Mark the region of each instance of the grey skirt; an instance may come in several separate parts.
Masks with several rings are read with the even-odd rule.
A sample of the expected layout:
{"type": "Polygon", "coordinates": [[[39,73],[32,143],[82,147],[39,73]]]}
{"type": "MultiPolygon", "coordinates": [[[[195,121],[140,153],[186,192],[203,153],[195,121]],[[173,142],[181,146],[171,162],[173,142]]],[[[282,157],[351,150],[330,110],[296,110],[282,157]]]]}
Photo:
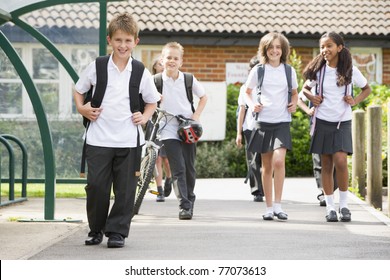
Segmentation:
{"type": "Polygon", "coordinates": [[[351,120],[342,122],[341,121],[338,129],[339,122],[328,122],[317,118],[314,133],[311,139],[310,153],[325,154],[333,154],[340,151],[345,152],[350,156],[353,152],[352,139],[351,124],[351,120]]]}
{"type": "Polygon", "coordinates": [[[279,148],[285,148],[288,150],[292,150],[292,145],[290,129],[290,122],[274,123],[256,122],[254,130],[252,132],[250,143],[248,143],[248,150],[252,152],[266,153],[275,150],[279,148]]]}

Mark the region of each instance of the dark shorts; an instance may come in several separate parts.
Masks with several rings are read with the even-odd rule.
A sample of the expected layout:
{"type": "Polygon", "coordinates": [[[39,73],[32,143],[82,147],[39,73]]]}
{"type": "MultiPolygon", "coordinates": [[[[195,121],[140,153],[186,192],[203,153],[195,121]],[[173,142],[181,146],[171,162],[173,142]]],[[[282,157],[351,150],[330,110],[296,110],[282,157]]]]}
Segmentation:
{"type": "Polygon", "coordinates": [[[162,141],[156,139],[154,142],[158,145],[160,146],[159,152],[159,156],[165,158],[167,157],[165,146],[163,145],[162,141]]]}
{"type": "Polygon", "coordinates": [[[345,152],[350,156],[353,152],[352,139],[351,124],[351,120],[342,122],[341,121],[338,129],[339,122],[329,122],[316,118],[315,130],[311,140],[310,153],[323,154],[333,154],[340,151],[345,152]]]}
{"type": "Polygon", "coordinates": [[[251,137],[252,138],[248,146],[248,150],[252,152],[256,152],[265,153],[275,150],[279,148],[285,148],[288,150],[292,150],[292,145],[290,129],[290,122],[277,123],[273,123],[257,122],[251,137]]]}

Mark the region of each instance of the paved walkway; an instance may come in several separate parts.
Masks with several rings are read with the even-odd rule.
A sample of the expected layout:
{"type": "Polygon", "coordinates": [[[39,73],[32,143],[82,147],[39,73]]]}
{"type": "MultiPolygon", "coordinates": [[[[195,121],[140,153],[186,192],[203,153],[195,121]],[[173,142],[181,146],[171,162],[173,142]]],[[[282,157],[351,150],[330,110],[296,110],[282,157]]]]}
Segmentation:
{"type": "Polygon", "coordinates": [[[196,189],[197,199],[193,221],[178,221],[178,204],[173,194],[163,203],[156,203],[153,195],[147,194],[139,214],[133,220],[129,237],[124,248],[118,249],[107,249],[105,240],[98,246],[85,246],[84,241],[88,232],[86,219],[84,198],[68,199],[56,199],[55,220],[66,219],[73,222],[46,221],[42,222],[23,222],[9,221],[18,219],[35,220],[43,219],[44,208],[43,199],[32,199],[18,204],[0,208],[0,260],[32,259],[37,260],[190,260],[306,260],[390,260],[390,219],[382,213],[368,206],[351,194],[349,202],[353,221],[349,223],[325,223],[325,207],[320,207],[316,198],[318,192],[313,178],[288,178],[285,183],[283,202],[283,208],[289,215],[289,221],[263,221],[261,216],[265,209],[265,203],[257,203],[252,201],[248,186],[243,183],[243,179],[198,179],[196,189]]]}

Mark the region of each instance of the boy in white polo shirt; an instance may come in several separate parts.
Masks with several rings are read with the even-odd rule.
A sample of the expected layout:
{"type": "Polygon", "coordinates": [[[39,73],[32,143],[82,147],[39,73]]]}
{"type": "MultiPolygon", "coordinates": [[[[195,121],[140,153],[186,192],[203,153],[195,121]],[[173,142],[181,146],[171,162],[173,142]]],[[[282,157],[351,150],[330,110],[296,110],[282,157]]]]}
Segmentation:
{"type": "Polygon", "coordinates": [[[125,13],[117,16],[109,23],[107,39],[113,50],[107,65],[107,85],[100,108],[93,108],[90,102],[84,104],[84,95],[93,85],[95,89],[97,79],[95,61],[90,64],[82,74],[75,86],[74,100],[79,113],[91,121],[86,132],[86,158],[88,169],[86,192],[87,196],[87,213],[90,230],[89,237],[85,242],[86,245],[96,245],[102,243],[103,233],[108,237],[107,246],[111,248],[123,247],[129,233],[139,169],[140,157],[137,148],[145,143],[142,127],[151,116],[155,110],[160,97],[156,89],[150,72],[144,68],[139,86],[145,106],[144,112],[131,112],[130,107],[131,101],[129,95],[129,81],[133,73],[133,64],[132,51],[139,41],[137,24],[130,15],[125,13]],[[111,185],[114,192],[115,200],[109,212],[111,185]]]}
{"type": "MultiPolygon", "coordinates": [[[[195,164],[196,154],[196,143],[188,144],[181,140],[178,134],[179,123],[175,118],[171,118],[167,123],[164,119],[160,125],[163,128],[161,132],[161,139],[165,147],[171,169],[173,182],[173,188],[179,201],[179,219],[183,220],[192,219],[195,199],[194,191],[196,176],[195,164]]],[[[180,115],[198,121],[207,101],[207,97],[203,87],[194,76],[193,80],[192,93],[200,99],[196,109],[193,112],[191,104],[187,96],[184,75],[179,69],[182,66],[184,49],[179,43],[171,42],[164,46],[162,52],[162,61],[164,68],[162,75],[163,86],[162,87],[162,95],[161,108],[175,115],[180,115]]]]}

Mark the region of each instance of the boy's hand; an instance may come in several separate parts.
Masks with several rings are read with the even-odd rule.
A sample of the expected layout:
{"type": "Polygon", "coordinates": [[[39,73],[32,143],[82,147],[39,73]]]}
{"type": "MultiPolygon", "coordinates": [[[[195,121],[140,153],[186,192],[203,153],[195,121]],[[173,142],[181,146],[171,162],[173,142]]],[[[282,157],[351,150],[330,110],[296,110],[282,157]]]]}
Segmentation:
{"type": "Polygon", "coordinates": [[[103,109],[101,108],[94,108],[91,106],[91,102],[89,102],[84,105],[80,107],[79,106],[79,111],[81,115],[82,115],[91,121],[96,121],[98,118],[100,114],[103,109]]]}
{"type": "Polygon", "coordinates": [[[133,123],[136,125],[142,125],[146,124],[147,120],[148,119],[145,119],[142,113],[138,111],[138,112],[133,113],[132,118],[133,123]]]}

